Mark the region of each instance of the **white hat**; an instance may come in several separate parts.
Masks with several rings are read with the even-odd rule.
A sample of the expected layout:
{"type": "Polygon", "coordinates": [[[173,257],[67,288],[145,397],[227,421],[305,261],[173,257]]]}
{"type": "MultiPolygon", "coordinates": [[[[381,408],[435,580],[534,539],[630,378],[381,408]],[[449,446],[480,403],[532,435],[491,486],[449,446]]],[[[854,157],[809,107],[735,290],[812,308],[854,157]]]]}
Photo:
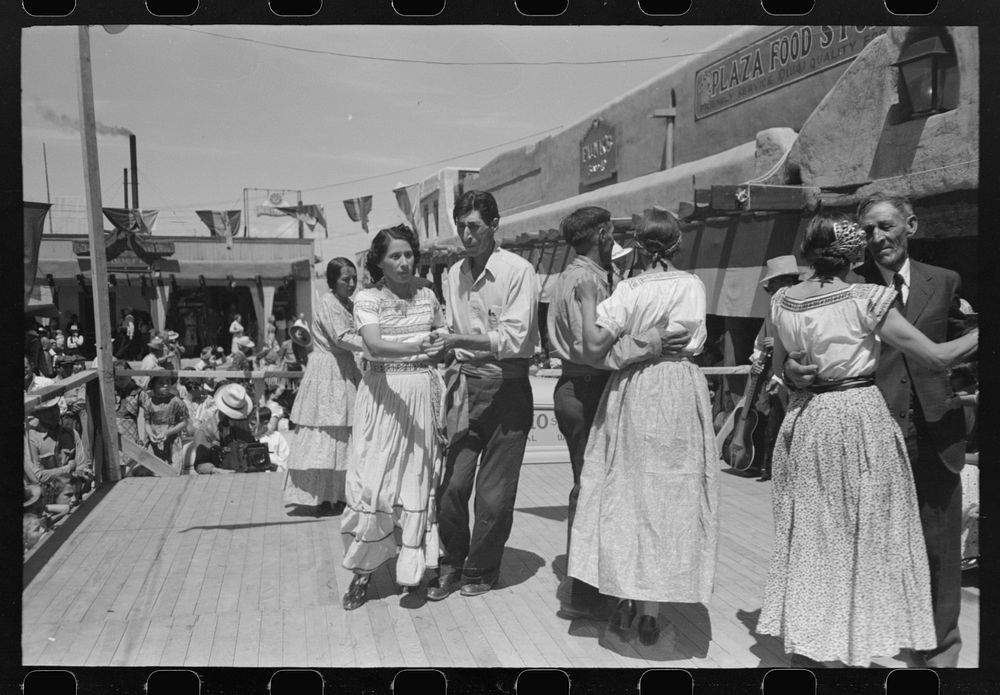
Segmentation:
{"type": "Polygon", "coordinates": [[[615,241],[612,248],[611,255],[611,260],[618,260],[624,257],[633,252],[633,248],[629,247],[629,248],[622,247],[617,241],[615,241]]]}
{"type": "Polygon", "coordinates": [[[239,347],[244,348],[251,349],[255,347],[255,343],[247,336],[242,336],[236,339],[236,343],[239,347]]]}
{"type": "Polygon", "coordinates": [[[760,282],[761,286],[765,284],[770,280],[779,277],[787,275],[795,276],[797,279],[800,275],[800,272],[797,261],[793,255],[784,255],[772,258],[766,261],[766,273],[760,282]]]}
{"type": "Polygon", "coordinates": [[[220,387],[213,399],[219,411],[233,419],[238,420],[246,419],[253,410],[253,401],[242,384],[231,383],[220,387]]]}

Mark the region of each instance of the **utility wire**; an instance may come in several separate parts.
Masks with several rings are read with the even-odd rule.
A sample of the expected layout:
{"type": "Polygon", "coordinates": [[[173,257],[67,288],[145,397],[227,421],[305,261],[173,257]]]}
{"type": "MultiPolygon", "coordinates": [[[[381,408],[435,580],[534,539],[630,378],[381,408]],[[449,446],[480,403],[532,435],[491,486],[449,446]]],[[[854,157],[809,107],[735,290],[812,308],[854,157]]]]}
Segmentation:
{"type": "Polygon", "coordinates": [[[178,25],[165,25],[177,29],[215,37],[261,45],[304,53],[323,55],[353,59],[395,63],[418,64],[441,66],[583,66],[640,63],[704,55],[710,51],[701,51],[633,58],[593,60],[589,61],[552,60],[538,61],[455,61],[395,58],[379,56],[347,53],[327,50],[313,49],[206,31],[178,25]]]}

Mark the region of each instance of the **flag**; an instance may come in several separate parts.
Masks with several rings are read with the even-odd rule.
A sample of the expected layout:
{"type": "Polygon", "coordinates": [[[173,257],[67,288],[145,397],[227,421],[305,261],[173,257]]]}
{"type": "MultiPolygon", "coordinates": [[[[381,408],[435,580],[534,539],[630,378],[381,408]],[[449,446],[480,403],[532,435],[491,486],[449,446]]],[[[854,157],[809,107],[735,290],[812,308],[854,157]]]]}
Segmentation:
{"type": "Polygon", "coordinates": [[[293,207],[281,207],[277,208],[283,213],[296,218],[307,226],[312,233],[317,225],[322,226],[327,237],[329,237],[328,228],[324,215],[322,206],[317,205],[301,205],[293,207]]]}
{"type": "Polygon", "coordinates": [[[421,184],[417,183],[399,187],[393,189],[399,209],[404,215],[412,230],[416,230],[416,226],[414,217],[419,204],[421,184]]]}
{"type": "Polygon", "coordinates": [[[45,219],[50,208],[50,204],[23,202],[24,235],[24,281],[25,305],[27,305],[31,296],[37,271],[38,257],[45,219]]]}
{"type": "Polygon", "coordinates": [[[346,212],[352,221],[356,222],[360,221],[365,232],[368,233],[368,218],[372,208],[372,196],[366,196],[359,198],[355,198],[343,201],[346,212]]]}
{"type": "Polygon", "coordinates": [[[224,238],[227,244],[227,248],[232,248],[232,238],[237,235],[241,219],[241,210],[217,211],[203,210],[199,210],[195,212],[201,220],[210,230],[212,236],[219,236],[224,238]]]}
{"type": "Polygon", "coordinates": [[[117,230],[127,232],[142,234],[152,234],[152,230],[159,212],[155,210],[144,210],[117,208],[101,208],[104,214],[117,230]]]}

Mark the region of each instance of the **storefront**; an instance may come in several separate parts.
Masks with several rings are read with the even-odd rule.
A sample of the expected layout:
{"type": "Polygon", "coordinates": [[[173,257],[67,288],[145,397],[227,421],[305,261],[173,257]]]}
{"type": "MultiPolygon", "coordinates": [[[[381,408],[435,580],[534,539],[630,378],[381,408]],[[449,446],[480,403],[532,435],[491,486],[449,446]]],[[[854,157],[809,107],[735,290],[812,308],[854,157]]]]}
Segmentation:
{"type": "MultiPolygon", "coordinates": [[[[138,324],[149,323],[154,329],[177,331],[187,357],[196,357],[202,346],[219,345],[228,349],[230,341],[228,329],[234,314],[240,313],[246,334],[259,342],[266,327],[266,317],[274,313],[280,327],[289,325],[300,312],[311,317],[313,292],[312,287],[313,241],[296,239],[236,239],[229,249],[220,238],[155,236],[155,243],[168,252],[141,259],[127,252],[108,259],[108,278],[112,331],[116,329],[126,311],[131,311],[138,324]]],[[[93,287],[89,259],[89,245],[84,237],[73,235],[43,235],[39,254],[37,284],[49,288],[62,326],[75,314],[89,346],[94,346],[93,287]]]]}
{"type": "MultiPolygon", "coordinates": [[[[978,221],[978,31],[975,27],[754,27],[741,30],[706,53],[639,87],[560,133],[528,146],[499,155],[465,185],[493,192],[501,208],[501,242],[536,265],[545,302],[550,282],[573,256],[557,232],[560,220],[574,209],[593,204],[610,210],[620,242],[627,244],[633,229],[632,216],[657,203],[682,217],[685,240],[676,264],[702,277],[708,291],[710,344],[719,339],[724,365],[745,364],[769,302],[759,285],[767,258],[798,252],[806,219],[819,208],[853,211],[861,199],[877,190],[910,197],[920,222],[917,234],[910,242],[913,257],[960,271],[966,296],[976,305],[978,282],[975,251],[978,221]]],[[[428,264],[453,262],[457,240],[442,238],[433,243],[428,264]]]]}

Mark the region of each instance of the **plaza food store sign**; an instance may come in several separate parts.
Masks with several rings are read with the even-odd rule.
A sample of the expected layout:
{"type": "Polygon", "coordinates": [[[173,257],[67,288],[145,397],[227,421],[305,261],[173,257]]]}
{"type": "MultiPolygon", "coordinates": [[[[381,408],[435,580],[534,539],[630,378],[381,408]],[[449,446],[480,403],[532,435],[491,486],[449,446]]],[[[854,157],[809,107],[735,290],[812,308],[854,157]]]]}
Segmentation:
{"type": "Polygon", "coordinates": [[[812,75],[852,59],[872,40],[885,33],[885,27],[824,25],[787,27],[696,72],[696,93],[695,118],[700,119],[812,75]]]}

